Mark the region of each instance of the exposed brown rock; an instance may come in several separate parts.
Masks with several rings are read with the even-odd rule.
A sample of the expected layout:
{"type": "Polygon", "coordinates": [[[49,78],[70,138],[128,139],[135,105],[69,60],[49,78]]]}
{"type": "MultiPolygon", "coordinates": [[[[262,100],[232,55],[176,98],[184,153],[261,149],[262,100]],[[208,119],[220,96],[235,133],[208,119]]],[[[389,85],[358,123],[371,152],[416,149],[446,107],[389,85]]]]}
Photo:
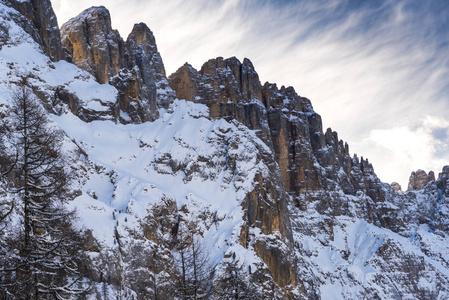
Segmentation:
{"type": "Polygon", "coordinates": [[[402,190],[402,188],[400,184],[396,182],[392,182],[390,185],[393,190],[393,191],[397,192],[401,192],[402,190]]]}
{"type": "Polygon", "coordinates": [[[111,24],[111,20],[109,12],[106,8],[102,7],[92,7],[84,11],[76,17],[71,19],[61,27],[62,41],[63,46],[67,49],[71,57],[71,61],[80,67],[88,71],[94,75],[100,83],[108,83],[110,78],[118,73],[124,63],[124,43],[117,31],[112,29],[111,24]]]}
{"type": "Polygon", "coordinates": [[[270,270],[274,280],[280,287],[284,288],[288,286],[296,286],[297,284],[296,266],[289,260],[289,253],[285,253],[278,243],[275,238],[270,238],[262,240],[257,240],[254,246],[255,251],[260,258],[265,262],[270,270]]]}
{"type": "Polygon", "coordinates": [[[290,219],[288,215],[287,200],[288,196],[279,189],[276,178],[264,178],[259,175],[255,178],[256,186],[254,190],[247,195],[245,200],[242,205],[245,211],[245,225],[241,228],[240,242],[245,247],[253,246],[256,252],[267,265],[274,280],[282,289],[288,285],[296,286],[297,282],[296,269],[296,265],[292,253],[293,249],[290,219]],[[251,231],[255,227],[259,228],[263,234],[256,237],[252,236],[251,231]],[[277,239],[272,238],[273,235],[278,235],[277,239]]]}
{"type": "MultiPolygon", "coordinates": [[[[200,100],[199,94],[203,94],[205,92],[199,91],[201,78],[198,78],[202,75],[187,62],[181,67],[173,74],[169,77],[169,81],[170,85],[174,90],[177,98],[189,100],[193,101],[200,100]]],[[[207,99],[200,99],[203,101],[207,101],[207,99]]]]}
{"type": "Polygon", "coordinates": [[[326,133],[323,133],[321,118],[318,114],[314,112],[310,101],[306,98],[299,96],[293,88],[283,86],[279,89],[275,84],[267,83],[261,86],[258,76],[251,62],[247,58],[241,63],[234,57],[226,59],[219,57],[208,61],[198,71],[187,63],[169,77],[170,86],[175,90],[177,97],[205,104],[209,106],[211,118],[217,118],[236,119],[250,128],[256,130],[259,136],[275,153],[280,170],[283,185],[288,192],[298,195],[305,191],[342,187],[345,193],[355,194],[357,190],[364,190],[381,202],[384,198],[380,182],[375,175],[372,166],[366,161],[354,163],[349,154],[349,146],[338,138],[337,133],[329,129],[326,133]]]}
{"type": "MultiPolygon", "coordinates": [[[[279,90],[275,84],[266,83],[263,88],[263,103],[267,106],[268,116],[268,122],[274,151],[278,160],[284,185],[288,192],[298,193],[305,190],[311,190],[318,189],[322,184],[314,164],[316,160],[313,156],[313,151],[310,139],[310,131],[316,131],[308,126],[309,118],[321,118],[312,112],[309,100],[298,96],[292,87],[285,88],[283,85],[279,90]]],[[[320,135],[322,135],[321,128],[319,128],[320,135]]]]}
{"type": "Polygon", "coordinates": [[[419,190],[423,188],[430,182],[435,181],[435,176],[433,171],[430,171],[428,175],[424,170],[418,170],[416,171],[411,173],[409,180],[408,189],[409,190],[419,190]]]}
{"type": "Polygon", "coordinates": [[[108,10],[103,7],[91,7],[76,17],[71,19],[62,26],[62,43],[69,55],[72,62],[94,75],[100,83],[110,83],[118,89],[119,93],[117,107],[117,118],[123,122],[142,122],[155,120],[158,116],[158,104],[166,108],[174,97],[174,93],[168,85],[162,60],[157,48],[154,36],[150,29],[143,23],[136,24],[125,42],[120,36],[118,32],[111,27],[111,18],[108,10]]]}
{"type": "Polygon", "coordinates": [[[202,67],[199,72],[187,63],[169,77],[170,86],[176,91],[176,97],[210,105],[211,109],[211,117],[223,117],[227,116],[233,118],[237,113],[236,104],[241,103],[248,102],[253,99],[261,99],[261,87],[259,79],[252,64],[248,59],[244,59],[242,64],[235,56],[227,59],[220,57],[207,61],[202,67]]]}
{"type": "Polygon", "coordinates": [[[287,202],[285,196],[287,195],[282,195],[274,183],[277,180],[264,179],[261,175],[257,175],[255,180],[256,184],[255,189],[247,195],[244,206],[246,213],[246,220],[250,226],[257,225],[264,234],[271,234],[275,232],[279,232],[286,237],[290,237],[291,235],[287,214],[287,202]]]}

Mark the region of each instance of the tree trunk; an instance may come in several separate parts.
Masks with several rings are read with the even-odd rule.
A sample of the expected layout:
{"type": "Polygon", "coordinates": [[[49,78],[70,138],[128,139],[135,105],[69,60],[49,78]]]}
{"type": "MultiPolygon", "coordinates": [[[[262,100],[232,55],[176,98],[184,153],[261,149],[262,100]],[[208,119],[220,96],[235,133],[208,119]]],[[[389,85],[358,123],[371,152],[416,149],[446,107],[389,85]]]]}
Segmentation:
{"type": "Polygon", "coordinates": [[[182,283],[183,299],[186,300],[186,269],[185,262],[184,253],[182,250],[180,254],[181,254],[182,272],[182,283]]]}
{"type": "Polygon", "coordinates": [[[29,245],[30,235],[31,227],[30,229],[29,206],[29,197],[28,174],[28,134],[27,130],[28,126],[27,117],[27,107],[26,102],[22,98],[23,103],[22,107],[23,111],[23,144],[24,149],[23,150],[23,158],[24,162],[23,166],[24,186],[24,199],[23,197],[24,205],[24,248],[24,255],[28,256],[29,245]]]}
{"type": "Polygon", "coordinates": [[[194,300],[197,300],[197,294],[198,286],[197,288],[198,283],[197,272],[197,261],[195,245],[195,241],[193,237],[192,238],[192,253],[193,263],[194,281],[194,300]]]}

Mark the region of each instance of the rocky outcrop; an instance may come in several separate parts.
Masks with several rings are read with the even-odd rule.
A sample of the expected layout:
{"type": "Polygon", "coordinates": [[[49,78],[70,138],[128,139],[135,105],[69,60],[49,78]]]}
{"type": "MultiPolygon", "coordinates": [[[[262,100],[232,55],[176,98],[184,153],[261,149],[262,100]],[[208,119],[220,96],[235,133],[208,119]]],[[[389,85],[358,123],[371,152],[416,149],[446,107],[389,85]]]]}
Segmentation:
{"type": "MultiPolygon", "coordinates": [[[[177,97],[201,103],[214,104],[221,104],[247,102],[253,99],[261,99],[261,85],[257,74],[251,61],[245,58],[242,63],[235,57],[225,59],[220,57],[207,61],[202,67],[199,72],[187,63],[170,76],[170,85],[175,90],[177,97]]],[[[213,114],[218,113],[219,110],[210,113],[213,114]]],[[[212,116],[223,117],[218,114],[212,116]]]]}
{"type": "MultiPolygon", "coordinates": [[[[127,56],[126,68],[135,72],[140,88],[139,92],[142,98],[147,100],[150,111],[156,111],[156,107],[157,103],[165,107],[169,104],[173,97],[173,91],[169,88],[162,59],[158,51],[153,33],[144,23],[135,24],[131,32],[126,41],[126,58],[127,56]]],[[[157,117],[155,114],[153,117],[157,117]]]]}
{"type": "Polygon", "coordinates": [[[62,39],[62,43],[64,47],[70,55],[69,59],[77,65],[93,74],[100,83],[108,83],[110,78],[118,74],[124,62],[124,43],[118,32],[111,27],[111,20],[109,12],[105,7],[91,7],[62,25],[61,29],[62,39]]]}
{"type": "MultiPolygon", "coordinates": [[[[242,205],[245,212],[244,224],[241,229],[240,237],[240,241],[243,246],[247,248],[251,245],[257,254],[267,265],[275,282],[282,288],[289,286],[297,286],[296,266],[294,256],[292,255],[293,247],[293,240],[288,209],[288,196],[279,187],[278,177],[266,178],[259,175],[255,178],[256,184],[256,188],[247,195],[242,205]],[[257,235],[253,233],[254,228],[258,228],[262,234],[257,235]]],[[[275,170],[271,171],[276,174],[275,170]]]]}
{"type": "Polygon", "coordinates": [[[207,61],[202,67],[199,72],[187,63],[169,77],[170,85],[175,91],[177,97],[209,105],[211,117],[216,118],[222,117],[230,119],[235,118],[240,119],[245,119],[244,123],[250,125],[255,129],[267,130],[266,124],[258,123],[262,119],[261,116],[263,107],[259,107],[260,103],[252,101],[256,99],[261,99],[261,90],[262,90],[258,76],[252,64],[248,59],[244,59],[242,64],[235,56],[227,59],[220,57],[207,61]]]}
{"type": "Polygon", "coordinates": [[[56,16],[53,10],[50,0],[29,0],[25,1],[21,0],[6,0],[6,4],[10,5],[17,10],[30,21],[33,26],[23,26],[41,46],[46,54],[53,60],[59,60],[64,58],[63,48],[62,50],[60,32],[56,16]]]}
{"type": "Polygon", "coordinates": [[[396,224],[403,226],[398,231],[407,232],[412,225],[418,226],[421,224],[425,224],[434,230],[439,230],[443,232],[449,232],[449,211],[446,206],[449,204],[449,166],[444,166],[436,181],[432,171],[427,174],[425,171],[419,170],[412,173],[411,185],[406,192],[398,196],[392,198],[392,202],[399,208],[397,213],[396,224]]]}
{"type": "Polygon", "coordinates": [[[411,173],[411,174],[409,178],[408,190],[419,190],[423,188],[430,182],[436,181],[435,180],[435,176],[433,171],[431,171],[427,174],[424,170],[418,170],[416,171],[411,173]]]}
{"type": "MultiPolygon", "coordinates": [[[[278,170],[271,176],[281,178],[276,187],[287,192],[290,205],[305,207],[311,203],[316,203],[318,212],[334,216],[355,214],[345,195],[367,194],[365,202],[357,204],[357,213],[374,223],[387,224],[390,219],[377,217],[389,208],[375,203],[386,201],[386,186],[377,177],[371,164],[366,159],[350,156],[348,145],[338,138],[338,134],[330,129],[323,133],[321,117],[313,109],[310,100],[298,95],[292,86],[278,88],[276,84],[266,83],[262,86],[252,63],[246,58],[242,63],[234,57],[226,59],[220,57],[206,62],[199,71],[187,63],[169,77],[170,86],[175,90],[177,97],[208,105],[211,118],[235,119],[256,132],[274,154],[278,170]]],[[[255,224],[264,231],[275,223],[273,217],[290,218],[290,212],[273,214],[272,205],[268,208],[265,204],[270,198],[279,199],[281,194],[265,190],[263,194],[256,188],[247,198],[243,205],[248,213],[245,225],[242,229],[241,242],[245,247],[251,245],[249,228],[255,224]]],[[[287,267],[289,260],[284,261],[279,259],[278,247],[275,251],[272,242],[255,239],[254,248],[267,264],[276,283],[283,287],[287,285],[297,286],[298,282],[292,274],[293,267],[287,267]]],[[[281,230],[275,227],[265,233],[269,234],[281,230]]],[[[267,187],[267,182],[257,185],[267,187]]],[[[291,242],[291,236],[283,234],[291,242]]]]}
{"type": "Polygon", "coordinates": [[[71,19],[63,25],[61,29],[63,45],[69,55],[69,60],[94,75],[100,83],[112,83],[119,91],[119,97],[117,107],[117,118],[123,122],[142,122],[155,120],[158,116],[158,100],[160,105],[165,107],[173,100],[174,92],[169,88],[162,59],[158,51],[153,33],[145,24],[141,23],[135,25],[131,33],[125,42],[117,31],[112,29],[109,11],[103,7],[91,7],[76,17],[71,19]]]}
{"type": "Polygon", "coordinates": [[[394,192],[402,192],[402,188],[400,184],[396,182],[392,182],[390,185],[394,192]]]}
{"type": "Polygon", "coordinates": [[[446,197],[449,197],[449,166],[444,166],[441,173],[439,173],[438,179],[437,181],[437,185],[441,191],[445,194],[446,197]]]}
{"type": "Polygon", "coordinates": [[[298,196],[305,191],[342,188],[345,193],[354,194],[360,189],[368,193],[377,201],[383,201],[382,185],[368,161],[349,156],[349,146],[338,138],[338,134],[330,129],[323,133],[321,117],[313,110],[310,100],[298,95],[292,86],[278,88],[276,84],[266,83],[262,86],[252,63],[247,58],[241,62],[235,57],[225,59],[219,57],[208,61],[198,71],[187,63],[169,77],[170,86],[175,90],[177,97],[209,105],[211,118],[235,119],[252,129],[257,130],[259,136],[274,152],[280,169],[282,182],[286,190],[294,195],[298,196]]]}

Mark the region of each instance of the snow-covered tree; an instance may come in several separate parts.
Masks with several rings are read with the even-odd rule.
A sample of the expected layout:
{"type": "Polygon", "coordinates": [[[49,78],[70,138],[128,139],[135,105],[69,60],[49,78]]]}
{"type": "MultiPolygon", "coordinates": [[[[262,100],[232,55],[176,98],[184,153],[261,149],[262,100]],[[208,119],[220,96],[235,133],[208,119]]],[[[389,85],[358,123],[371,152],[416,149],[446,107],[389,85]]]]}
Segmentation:
{"type": "Polygon", "coordinates": [[[1,270],[2,288],[6,290],[8,294],[21,299],[64,299],[69,296],[83,292],[78,287],[79,274],[78,261],[80,257],[80,241],[71,227],[72,214],[65,209],[63,204],[67,196],[67,186],[69,177],[64,168],[64,163],[59,151],[61,147],[62,137],[59,132],[51,128],[45,113],[29,88],[24,83],[14,94],[11,109],[9,113],[10,121],[10,145],[14,145],[16,156],[14,167],[13,191],[17,200],[15,205],[23,223],[19,231],[12,247],[19,251],[11,251],[7,260],[1,270]]]}
{"type": "Polygon", "coordinates": [[[190,223],[188,227],[185,222],[180,221],[177,235],[176,258],[178,273],[176,277],[176,285],[179,297],[183,299],[207,299],[210,293],[210,281],[212,272],[206,251],[202,247],[197,236],[195,234],[195,228],[190,223]]]}
{"type": "Polygon", "coordinates": [[[248,270],[244,270],[244,266],[236,259],[235,253],[230,257],[225,258],[224,262],[221,269],[221,272],[214,282],[213,295],[213,299],[220,300],[224,300],[233,299],[238,300],[261,299],[265,298],[259,293],[257,289],[251,281],[250,275],[248,270]]]}
{"type": "MultiPolygon", "coordinates": [[[[0,147],[0,230],[3,228],[1,227],[8,216],[12,213],[13,207],[13,203],[6,193],[6,188],[7,184],[6,181],[6,177],[11,173],[14,163],[10,158],[11,155],[8,155],[8,150],[4,147],[0,147]]],[[[6,116],[3,110],[0,110],[0,144],[3,145],[3,143],[9,136],[7,128],[7,122],[5,116],[6,116]]]]}
{"type": "MultiPolygon", "coordinates": [[[[7,176],[9,176],[14,166],[5,143],[9,136],[7,121],[5,117],[6,115],[3,109],[4,107],[0,106],[0,269],[8,263],[10,250],[7,243],[9,222],[14,208],[14,203],[8,191],[7,176]]],[[[4,287],[4,274],[0,272],[0,299],[7,299],[8,295],[7,291],[4,287]]]]}

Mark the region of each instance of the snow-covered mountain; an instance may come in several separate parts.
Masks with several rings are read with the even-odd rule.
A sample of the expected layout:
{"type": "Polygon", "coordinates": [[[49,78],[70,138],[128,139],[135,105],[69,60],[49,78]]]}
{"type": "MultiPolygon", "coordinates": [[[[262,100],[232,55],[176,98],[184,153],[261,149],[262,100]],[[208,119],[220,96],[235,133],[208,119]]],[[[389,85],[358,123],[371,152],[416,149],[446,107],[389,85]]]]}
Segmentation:
{"type": "MultiPolygon", "coordinates": [[[[231,259],[237,261],[246,278],[265,299],[449,299],[449,165],[437,176],[420,171],[412,173],[408,191],[382,182],[367,159],[350,155],[349,146],[331,129],[323,131],[321,117],[315,112],[309,99],[299,96],[292,87],[278,87],[271,82],[262,85],[250,59],[217,58],[207,61],[198,71],[187,63],[167,78],[153,33],[144,23],[136,24],[126,41],[112,28],[109,13],[105,7],[94,7],[86,10],[59,28],[49,0],[0,0],[0,104],[3,109],[9,106],[16,86],[26,77],[28,86],[46,109],[53,125],[65,133],[64,146],[61,150],[74,174],[71,186],[74,195],[68,205],[78,212],[73,224],[85,237],[84,250],[89,258],[89,271],[85,276],[93,285],[88,299],[153,299],[158,282],[168,277],[172,268],[176,268],[177,252],[174,241],[183,238],[181,228],[187,228],[207,257],[207,265],[213,270],[208,281],[217,282],[225,272],[225,263],[231,259]]],[[[159,292],[159,299],[173,299],[172,291],[166,289],[159,292]]]]}

